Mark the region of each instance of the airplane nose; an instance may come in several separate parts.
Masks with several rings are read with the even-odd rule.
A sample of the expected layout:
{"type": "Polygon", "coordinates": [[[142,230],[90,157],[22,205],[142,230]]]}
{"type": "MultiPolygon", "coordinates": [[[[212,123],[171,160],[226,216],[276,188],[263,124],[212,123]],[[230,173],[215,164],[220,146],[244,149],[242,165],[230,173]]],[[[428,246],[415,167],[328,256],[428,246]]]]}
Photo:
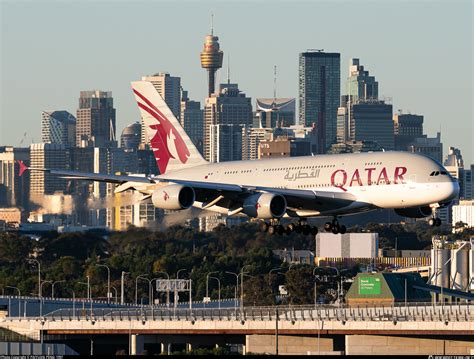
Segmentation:
{"type": "Polygon", "coordinates": [[[458,182],[457,181],[453,181],[452,184],[452,188],[450,198],[449,198],[450,200],[455,199],[459,197],[460,187],[458,182]]]}

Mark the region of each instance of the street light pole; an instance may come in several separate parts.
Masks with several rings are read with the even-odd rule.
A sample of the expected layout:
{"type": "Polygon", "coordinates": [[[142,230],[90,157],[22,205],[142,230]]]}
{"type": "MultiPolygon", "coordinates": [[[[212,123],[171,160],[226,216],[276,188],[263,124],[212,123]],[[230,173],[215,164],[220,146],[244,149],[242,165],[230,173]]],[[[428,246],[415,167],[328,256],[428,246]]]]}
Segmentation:
{"type": "Polygon", "coordinates": [[[249,265],[244,265],[241,269],[241,274],[240,272],[241,278],[241,301],[240,306],[242,311],[243,311],[244,303],[244,283],[243,281],[244,275],[248,273],[249,272],[244,272],[244,267],[249,265]]]}
{"type": "Polygon", "coordinates": [[[54,283],[50,280],[45,280],[43,281],[42,281],[40,286],[40,290],[42,293],[42,286],[46,283],[50,283],[50,284],[54,283]]]}
{"type": "Polygon", "coordinates": [[[206,298],[209,298],[209,277],[211,274],[218,273],[218,271],[212,271],[214,272],[209,272],[206,276],[206,298]]]}
{"type": "Polygon", "coordinates": [[[313,273],[314,281],[314,304],[316,310],[317,302],[317,279],[315,275],[315,270],[319,268],[317,267],[316,266],[313,270],[312,275],[313,273]]]}
{"type": "Polygon", "coordinates": [[[146,278],[144,277],[148,275],[147,274],[143,274],[138,276],[137,276],[135,280],[135,304],[138,305],[138,279],[142,278],[146,278]]]}
{"type": "Polygon", "coordinates": [[[179,274],[181,271],[185,271],[188,269],[185,268],[180,269],[178,270],[176,275],[176,279],[179,279],[179,274]]]}
{"type": "Polygon", "coordinates": [[[220,280],[216,277],[210,277],[208,278],[214,279],[218,281],[218,306],[219,310],[221,306],[220,300],[221,300],[220,292],[221,294],[221,287],[220,280]]]}
{"type": "Polygon", "coordinates": [[[38,266],[38,295],[41,299],[42,294],[41,291],[41,266],[39,261],[35,259],[29,259],[29,262],[36,262],[38,266]]]}
{"type": "Polygon", "coordinates": [[[118,293],[117,289],[113,286],[111,286],[111,289],[113,289],[115,294],[115,303],[119,302],[118,301],[118,293]]]}
{"type": "Polygon", "coordinates": [[[130,273],[128,272],[126,272],[122,271],[121,276],[121,303],[123,306],[124,302],[124,285],[125,275],[130,273]]]}
{"type": "Polygon", "coordinates": [[[56,281],[52,283],[52,299],[54,299],[54,288],[55,284],[63,282],[65,282],[65,280],[58,280],[60,281],[56,281]]]}
{"type": "Polygon", "coordinates": [[[105,267],[107,270],[107,303],[110,303],[110,269],[107,265],[103,264],[95,264],[99,267],[105,267]]]}
{"type": "Polygon", "coordinates": [[[239,274],[232,272],[227,271],[224,273],[229,274],[236,276],[236,280],[235,295],[235,311],[237,308],[237,304],[238,296],[237,296],[239,284],[239,274]]]}

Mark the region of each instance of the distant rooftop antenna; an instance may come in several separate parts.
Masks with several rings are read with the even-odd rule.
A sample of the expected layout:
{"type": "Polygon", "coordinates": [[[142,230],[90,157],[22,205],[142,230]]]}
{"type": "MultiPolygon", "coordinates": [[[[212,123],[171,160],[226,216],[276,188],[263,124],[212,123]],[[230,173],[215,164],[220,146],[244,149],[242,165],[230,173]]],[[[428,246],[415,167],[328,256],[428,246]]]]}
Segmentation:
{"type": "Polygon", "coordinates": [[[273,92],[274,101],[273,101],[276,106],[276,90],[277,74],[277,67],[278,66],[274,65],[274,94],[273,92]]]}
{"type": "Polygon", "coordinates": [[[227,79],[229,85],[230,83],[230,56],[228,53],[227,68],[227,79]]]}

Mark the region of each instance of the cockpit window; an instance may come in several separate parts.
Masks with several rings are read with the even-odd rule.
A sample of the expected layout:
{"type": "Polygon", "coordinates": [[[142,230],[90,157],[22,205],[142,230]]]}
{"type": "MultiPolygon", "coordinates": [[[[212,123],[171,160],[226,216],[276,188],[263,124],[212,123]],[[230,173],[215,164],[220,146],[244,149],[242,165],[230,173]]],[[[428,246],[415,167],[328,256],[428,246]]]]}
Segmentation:
{"type": "Polygon", "coordinates": [[[431,172],[429,176],[439,176],[440,174],[443,175],[448,175],[448,173],[444,171],[434,171],[432,172],[431,172]]]}

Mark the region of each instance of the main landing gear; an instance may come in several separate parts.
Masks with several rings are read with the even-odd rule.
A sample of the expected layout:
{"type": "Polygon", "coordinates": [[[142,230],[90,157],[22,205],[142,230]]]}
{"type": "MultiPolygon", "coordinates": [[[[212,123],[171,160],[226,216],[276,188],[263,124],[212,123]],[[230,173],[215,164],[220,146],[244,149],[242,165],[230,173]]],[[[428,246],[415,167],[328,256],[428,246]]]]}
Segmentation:
{"type": "Polygon", "coordinates": [[[335,217],[332,222],[326,222],[324,226],[324,228],[327,232],[331,232],[334,234],[345,234],[347,230],[345,225],[340,225],[336,217],[335,217]]]}
{"type": "Polygon", "coordinates": [[[290,235],[293,231],[297,233],[301,233],[305,235],[311,235],[315,236],[318,232],[318,228],[314,226],[309,225],[305,220],[301,219],[295,223],[291,223],[286,226],[281,225],[279,219],[271,219],[269,223],[262,221],[260,224],[260,230],[263,232],[267,232],[270,234],[276,234],[281,235],[285,234],[290,235]]]}

